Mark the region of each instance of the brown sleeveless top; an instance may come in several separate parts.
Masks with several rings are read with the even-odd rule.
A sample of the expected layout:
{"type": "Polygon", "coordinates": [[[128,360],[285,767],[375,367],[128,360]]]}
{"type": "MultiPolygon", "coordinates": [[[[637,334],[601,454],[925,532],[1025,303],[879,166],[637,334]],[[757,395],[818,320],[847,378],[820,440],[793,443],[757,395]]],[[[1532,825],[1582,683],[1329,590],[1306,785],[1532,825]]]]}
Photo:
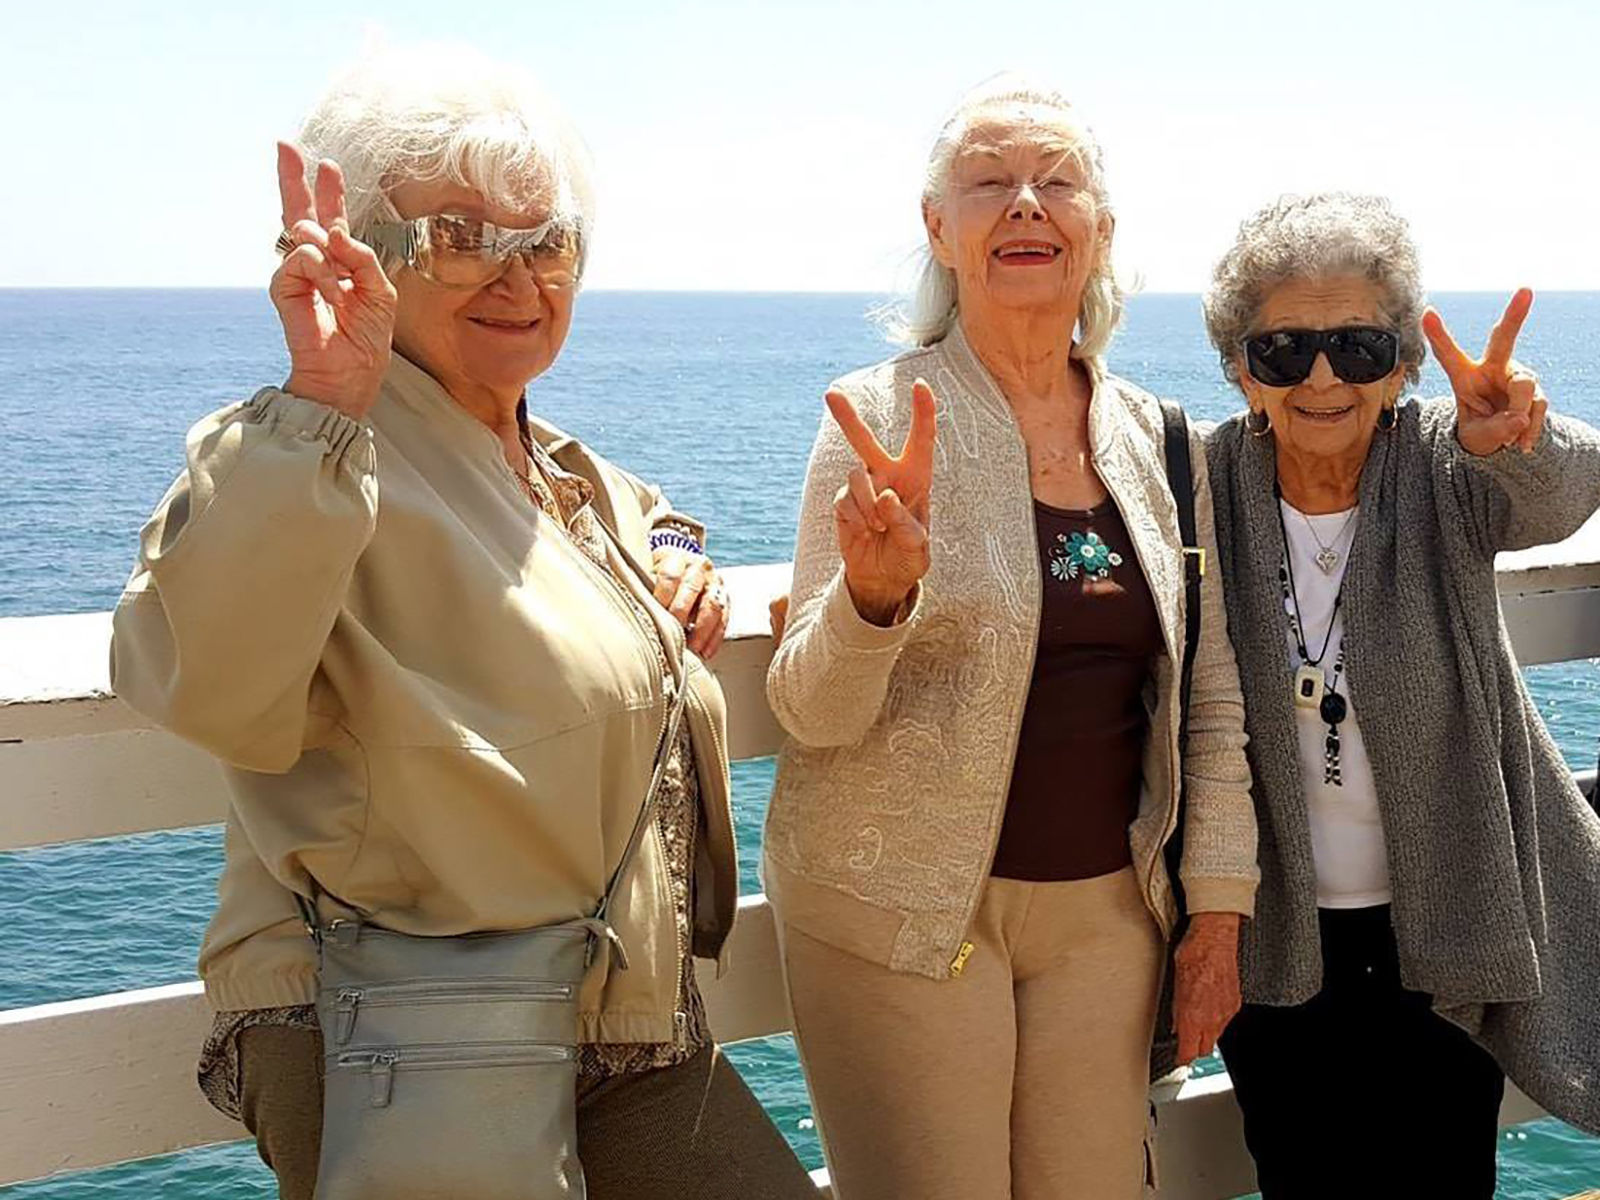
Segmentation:
{"type": "Polygon", "coordinates": [[[1055,881],[1090,878],[1119,870],[1132,862],[1127,830],[1138,811],[1143,749],[1149,719],[1142,700],[1154,657],[1164,652],[1160,622],[1130,537],[1114,502],[1109,498],[1092,510],[1062,510],[1034,501],[1044,593],[1036,657],[992,876],[1031,881],[1055,881]]]}

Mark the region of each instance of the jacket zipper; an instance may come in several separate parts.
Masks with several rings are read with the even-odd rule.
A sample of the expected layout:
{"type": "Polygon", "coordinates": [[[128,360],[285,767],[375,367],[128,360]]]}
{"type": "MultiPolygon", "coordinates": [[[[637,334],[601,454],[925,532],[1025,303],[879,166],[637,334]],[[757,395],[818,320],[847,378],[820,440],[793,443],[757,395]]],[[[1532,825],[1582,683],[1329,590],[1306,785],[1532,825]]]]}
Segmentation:
{"type": "MultiPolygon", "coordinates": [[[[1006,794],[1002,793],[1000,802],[1001,810],[996,817],[979,881],[969,898],[962,923],[962,938],[950,959],[948,971],[951,978],[960,978],[977,946],[964,935],[970,928],[994,862],[1002,829],[1006,794]]],[[[1030,477],[1027,467],[1027,447],[1010,407],[1001,396],[1002,402],[1015,445],[1021,447],[1023,494],[1027,497],[1028,513],[1027,526],[1032,532],[1028,561],[1037,602],[1036,617],[1043,604],[1043,575],[1038,564],[1038,538],[1030,477]]],[[[1021,704],[1024,710],[1037,657],[1038,633],[1036,618],[1031,636],[1028,664],[1023,676],[1021,704]]],[[[1008,768],[1005,777],[1008,789],[1020,743],[1022,716],[1020,711],[1011,738],[1007,756],[1008,768]]]]}
{"type": "MultiPolygon", "coordinates": [[[[544,513],[530,501],[501,455],[496,460],[506,480],[521,502],[530,504],[539,515],[556,526],[569,541],[573,554],[586,570],[601,581],[600,586],[642,637],[658,654],[644,653],[652,677],[661,676],[659,687],[661,714],[654,743],[661,746],[668,727],[671,707],[665,685],[665,676],[671,673],[671,653],[660,628],[648,614],[638,610],[644,604],[631,595],[620,594],[626,587],[592,559],[572,538],[561,522],[544,513]]],[[[677,1010],[684,968],[683,958],[688,951],[674,915],[676,954],[673,973],[674,1043],[680,1051],[686,1044],[687,1013],[677,1010]]],[[[680,645],[673,641],[683,668],[681,687],[690,687],[687,644],[680,645]]],[[[652,820],[659,851],[665,856],[658,820],[652,820]]],[[[671,754],[673,747],[663,747],[663,753],[671,754]]],[[[672,902],[668,880],[665,887],[672,902]]],[[[537,463],[532,463],[533,469],[539,470],[537,463]]],[[[670,906],[676,913],[676,904],[670,906]]]]}

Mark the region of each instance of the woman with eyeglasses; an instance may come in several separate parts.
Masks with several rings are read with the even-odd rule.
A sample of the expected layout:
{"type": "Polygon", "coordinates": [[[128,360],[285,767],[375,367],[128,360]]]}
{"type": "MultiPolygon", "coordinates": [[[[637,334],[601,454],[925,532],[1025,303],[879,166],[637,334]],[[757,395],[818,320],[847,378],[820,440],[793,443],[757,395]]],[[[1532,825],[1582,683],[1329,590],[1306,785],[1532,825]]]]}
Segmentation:
{"type": "Polygon", "coordinates": [[[1244,1006],[1220,1040],[1265,1198],[1426,1193],[1486,1199],[1494,1194],[1497,1117],[1506,1074],[1552,1113],[1594,1131],[1600,1119],[1600,830],[1526,691],[1498,609],[1494,554],[1563,539],[1600,505],[1600,434],[1550,411],[1537,375],[1512,356],[1533,295],[1516,292],[1477,360],[1464,353],[1423,296],[1416,250],[1404,222],[1382,198],[1326,194],[1282,200],[1251,217],[1216,269],[1204,313],[1226,377],[1242,390],[1249,408],[1209,436],[1210,474],[1229,619],[1246,705],[1263,880],[1240,946],[1244,1006]],[[1424,359],[1425,337],[1450,381],[1454,399],[1400,403],[1424,359]],[[1404,1131],[1404,1153],[1391,1153],[1390,1132],[1404,1131]]]}
{"type": "Polygon", "coordinates": [[[777,920],[795,1029],[836,1194],[843,1200],[1111,1200],[1140,1198],[1153,1173],[1148,1095],[1159,992],[1173,941],[1176,1058],[1204,1055],[1237,1007],[1237,936],[1256,889],[1255,838],[1238,687],[1216,573],[1208,571],[1188,598],[1176,493],[1191,501],[1200,548],[1212,540],[1202,448],[1184,425],[1173,438],[1194,463],[1189,486],[1167,478],[1164,412],[1155,397],[1107,371],[1104,359],[1123,305],[1110,260],[1114,220],[1097,142],[1077,111],[1058,93],[1001,76],[964,97],[934,142],[921,201],[929,255],[903,331],[914,349],[836,383],[811,458],[800,517],[792,605],[767,681],[774,712],[787,730],[765,832],[765,881],[777,920]],[[1184,657],[1193,662],[1187,742],[1180,735],[1184,657]],[[1191,602],[1205,613],[1193,655],[1184,648],[1191,602]],[[1182,857],[1170,874],[1166,846],[1182,824],[1182,857]]]}
{"type": "Polygon", "coordinates": [[[578,138],[520,76],[489,61],[432,51],[378,56],[338,83],[279,157],[284,259],[270,286],[290,356],[288,380],[200,421],[187,438],[187,465],[143,532],[141,558],[115,615],[114,688],[129,705],[220,759],[230,790],[226,866],[199,966],[216,1018],[199,1066],[205,1095],[250,1129],[285,1198],[311,1200],[317,1183],[325,1048],[314,1008],[319,961],[295,897],[403,934],[439,935],[522,930],[590,915],[639,818],[679,680],[689,690],[679,736],[668,746],[654,820],[609,917],[620,945],[587,975],[579,1003],[578,1150],[591,1197],[814,1197],[809,1177],[711,1039],[692,960],[721,954],[735,913],[737,886],[721,691],[699,660],[715,654],[726,626],[727,593],[702,548],[705,533],[649,487],[528,413],[523,390],[552,364],[565,342],[589,244],[593,202],[578,138]]]}

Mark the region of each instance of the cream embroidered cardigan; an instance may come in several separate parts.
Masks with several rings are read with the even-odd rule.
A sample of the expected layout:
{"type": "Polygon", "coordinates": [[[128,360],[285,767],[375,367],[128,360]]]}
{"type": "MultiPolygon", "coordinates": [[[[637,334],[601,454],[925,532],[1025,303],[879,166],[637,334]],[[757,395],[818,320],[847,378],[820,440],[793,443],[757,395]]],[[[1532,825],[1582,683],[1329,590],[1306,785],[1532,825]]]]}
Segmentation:
{"type": "MultiPolygon", "coordinates": [[[[931,506],[932,564],[910,617],[890,629],[870,625],[858,616],[844,586],[832,515],[833,496],[857,460],[835,425],[825,418],[811,457],[801,510],[789,624],[767,676],[770,704],[787,733],[765,829],[765,882],[781,921],[897,971],[942,978],[959,974],[970,949],[964,946],[993,859],[1033,667],[1042,595],[1027,453],[1009,406],[957,327],[944,341],[847,376],[838,384],[886,446],[899,447],[909,430],[911,382],[926,377],[940,404],[931,506]]],[[[1150,913],[1168,933],[1178,915],[1160,849],[1176,824],[1179,658],[1182,651],[1185,598],[1175,505],[1166,482],[1161,414],[1156,398],[1113,376],[1096,373],[1088,421],[1097,471],[1121,510],[1161,619],[1166,654],[1157,660],[1144,698],[1151,717],[1138,816],[1129,829],[1133,859],[1150,913]]],[[[1197,436],[1191,444],[1198,534],[1210,554],[1202,589],[1203,625],[1193,678],[1188,753],[1181,775],[1190,790],[1181,874],[1191,910],[1250,913],[1259,876],[1242,701],[1217,570],[1205,453],[1197,436]]]]}

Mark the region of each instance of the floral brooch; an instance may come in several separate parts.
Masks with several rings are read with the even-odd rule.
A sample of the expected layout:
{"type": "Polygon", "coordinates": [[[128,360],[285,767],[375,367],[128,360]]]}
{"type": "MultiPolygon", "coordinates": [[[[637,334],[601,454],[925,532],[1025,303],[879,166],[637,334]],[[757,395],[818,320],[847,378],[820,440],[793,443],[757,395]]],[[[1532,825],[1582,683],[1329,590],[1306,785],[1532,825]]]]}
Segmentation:
{"type": "Polygon", "coordinates": [[[1081,570],[1088,578],[1102,580],[1109,577],[1111,569],[1122,564],[1122,556],[1116,553],[1095,533],[1074,532],[1070,537],[1064,534],[1057,534],[1057,545],[1052,549],[1050,561],[1051,573],[1058,579],[1065,581],[1077,579],[1081,570]]]}

